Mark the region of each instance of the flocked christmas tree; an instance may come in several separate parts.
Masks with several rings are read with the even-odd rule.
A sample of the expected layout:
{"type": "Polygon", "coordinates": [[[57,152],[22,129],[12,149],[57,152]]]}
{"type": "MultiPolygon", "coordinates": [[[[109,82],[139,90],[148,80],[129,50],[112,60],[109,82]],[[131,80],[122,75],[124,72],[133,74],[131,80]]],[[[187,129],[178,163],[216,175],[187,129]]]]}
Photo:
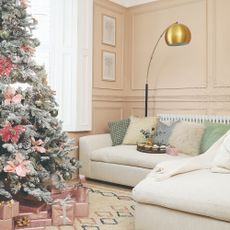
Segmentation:
{"type": "Polygon", "coordinates": [[[62,131],[61,122],[56,118],[58,114],[57,103],[55,102],[54,93],[47,84],[47,76],[44,67],[36,64],[34,56],[35,48],[39,45],[39,41],[32,36],[32,32],[36,25],[36,20],[26,12],[27,4],[27,0],[0,0],[0,198],[10,199],[17,194],[28,194],[40,200],[47,202],[51,201],[50,193],[47,187],[52,184],[59,188],[63,187],[65,181],[69,179],[79,166],[79,162],[75,159],[68,156],[68,154],[72,149],[71,141],[68,139],[67,134],[62,131]],[[17,87],[17,83],[21,83],[28,87],[17,87]]]}

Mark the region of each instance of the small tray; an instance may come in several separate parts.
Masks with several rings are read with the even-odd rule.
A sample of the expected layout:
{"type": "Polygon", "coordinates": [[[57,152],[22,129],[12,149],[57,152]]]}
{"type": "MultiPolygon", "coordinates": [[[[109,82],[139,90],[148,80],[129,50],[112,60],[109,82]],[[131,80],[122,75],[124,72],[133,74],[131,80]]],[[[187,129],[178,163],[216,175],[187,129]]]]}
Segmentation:
{"type": "Polygon", "coordinates": [[[153,146],[146,145],[142,144],[137,144],[137,151],[148,153],[153,154],[161,154],[166,153],[166,148],[162,149],[161,150],[160,146],[157,148],[153,148],[153,146]]]}

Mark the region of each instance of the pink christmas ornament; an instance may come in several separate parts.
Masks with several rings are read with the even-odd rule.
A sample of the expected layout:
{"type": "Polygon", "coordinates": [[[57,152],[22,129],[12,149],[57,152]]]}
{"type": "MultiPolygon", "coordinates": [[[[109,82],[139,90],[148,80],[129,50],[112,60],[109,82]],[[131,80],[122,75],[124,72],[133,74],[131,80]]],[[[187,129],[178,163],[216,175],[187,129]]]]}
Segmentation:
{"type": "Polygon", "coordinates": [[[7,78],[10,74],[13,67],[13,65],[10,59],[3,56],[0,56],[0,75],[1,77],[3,76],[7,76],[7,78]]]}
{"type": "Polygon", "coordinates": [[[36,141],[35,140],[32,136],[31,138],[31,142],[33,146],[32,148],[35,152],[44,153],[46,152],[46,149],[42,146],[41,145],[45,143],[40,139],[36,141]]]}
{"type": "Polygon", "coordinates": [[[10,140],[14,143],[17,143],[19,139],[21,133],[25,132],[25,130],[26,130],[24,126],[20,125],[15,125],[17,126],[12,127],[11,123],[8,121],[7,121],[4,126],[4,128],[0,129],[0,134],[2,137],[2,141],[7,142],[10,140]]]}
{"type": "Polygon", "coordinates": [[[22,95],[20,94],[16,94],[16,93],[15,89],[9,86],[8,86],[4,92],[5,104],[8,105],[12,103],[17,104],[17,103],[21,103],[22,97],[22,95]]]}
{"type": "Polygon", "coordinates": [[[30,164],[30,161],[24,159],[24,158],[21,153],[16,153],[16,155],[15,160],[11,161],[7,161],[7,165],[4,168],[4,172],[12,173],[16,173],[17,175],[21,177],[25,177],[30,171],[27,167],[28,164],[30,164]]]}

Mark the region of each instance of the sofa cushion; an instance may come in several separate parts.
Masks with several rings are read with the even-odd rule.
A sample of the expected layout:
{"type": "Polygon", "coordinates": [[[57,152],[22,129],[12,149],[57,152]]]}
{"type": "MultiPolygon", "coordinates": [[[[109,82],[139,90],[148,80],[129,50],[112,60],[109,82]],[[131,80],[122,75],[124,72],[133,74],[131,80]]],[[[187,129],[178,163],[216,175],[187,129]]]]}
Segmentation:
{"type": "Polygon", "coordinates": [[[110,133],[112,141],[112,144],[113,146],[122,144],[124,138],[130,122],[130,118],[116,121],[109,122],[108,125],[111,131],[110,133]]]}
{"type": "Polygon", "coordinates": [[[205,123],[206,128],[205,129],[204,134],[201,141],[200,150],[202,153],[208,150],[210,146],[214,143],[221,137],[230,129],[230,125],[228,124],[221,124],[209,123],[205,123]]]}
{"type": "Polygon", "coordinates": [[[157,117],[149,117],[139,118],[131,116],[130,121],[130,123],[123,141],[123,145],[124,144],[130,145],[128,144],[134,145],[138,142],[143,142],[145,141],[144,136],[140,131],[143,129],[143,130],[150,129],[148,130],[156,129],[156,127],[158,119],[157,117]]]}
{"type": "Polygon", "coordinates": [[[199,124],[191,122],[181,121],[176,124],[169,139],[169,144],[177,148],[179,152],[182,152],[186,154],[193,155],[193,156],[199,154],[200,150],[200,145],[201,141],[205,128],[204,124],[199,124]]]}
{"type": "Polygon", "coordinates": [[[160,206],[176,210],[210,217],[225,221],[230,221],[230,201],[229,197],[230,191],[230,184],[227,182],[230,181],[230,175],[228,174],[211,173],[207,168],[206,170],[201,170],[175,176],[163,181],[157,182],[152,177],[148,177],[139,183],[133,190],[133,197],[137,202],[160,206]]]}
{"type": "Polygon", "coordinates": [[[180,158],[185,157],[187,156],[183,154],[179,154],[177,157],[166,154],[150,154],[137,151],[135,145],[120,145],[118,146],[106,147],[93,151],[91,155],[91,160],[94,161],[104,162],[108,163],[126,165],[140,167],[146,168],[153,169],[157,163],[168,160],[175,160],[175,158],[180,158]]]}
{"type": "Polygon", "coordinates": [[[173,129],[177,123],[178,122],[175,122],[170,125],[168,125],[160,121],[157,124],[156,130],[154,135],[153,138],[153,142],[158,145],[168,145],[169,143],[169,138],[171,134],[173,129]]]}

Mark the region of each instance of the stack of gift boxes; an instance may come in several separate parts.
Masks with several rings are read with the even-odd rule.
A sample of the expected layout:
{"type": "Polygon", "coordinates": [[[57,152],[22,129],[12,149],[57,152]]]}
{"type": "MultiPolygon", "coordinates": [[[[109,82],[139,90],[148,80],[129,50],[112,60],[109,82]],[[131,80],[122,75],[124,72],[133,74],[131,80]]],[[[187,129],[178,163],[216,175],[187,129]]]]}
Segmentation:
{"type": "Polygon", "coordinates": [[[68,190],[61,193],[55,190],[55,189],[51,190],[52,196],[54,200],[51,209],[53,225],[57,226],[64,225],[72,225],[74,222],[75,217],[84,217],[88,216],[89,212],[89,210],[88,189],[86,187],[82,186],[78,186],[77,188],[71,191],[67,192],[68,190]]]}
{"type": "Polygon", "coordinates": [[[20,200],[20,202],[14,201],[0,202],[0,224],[1,230],[12,230],[16,229],[23,230],[45,230],[46,226],[52,226],[73,225],[75,217],[87,217],[89,213],[88,189],[83,186],[78,186],[74,188],[67,188],[63,191],[51,188],[51,193],[53,200],[52,205],[48,205],[43,203],[35,203],[31,200],[20,200]]]}
{"type": "Polygon", "coordinates": [[[4,201],[0,202],[0,224],[1,230],[12,230],[13,228],[13,218],[17,216],[19,213],[19,203],[12,200],[10,201],[4,201]]]}

